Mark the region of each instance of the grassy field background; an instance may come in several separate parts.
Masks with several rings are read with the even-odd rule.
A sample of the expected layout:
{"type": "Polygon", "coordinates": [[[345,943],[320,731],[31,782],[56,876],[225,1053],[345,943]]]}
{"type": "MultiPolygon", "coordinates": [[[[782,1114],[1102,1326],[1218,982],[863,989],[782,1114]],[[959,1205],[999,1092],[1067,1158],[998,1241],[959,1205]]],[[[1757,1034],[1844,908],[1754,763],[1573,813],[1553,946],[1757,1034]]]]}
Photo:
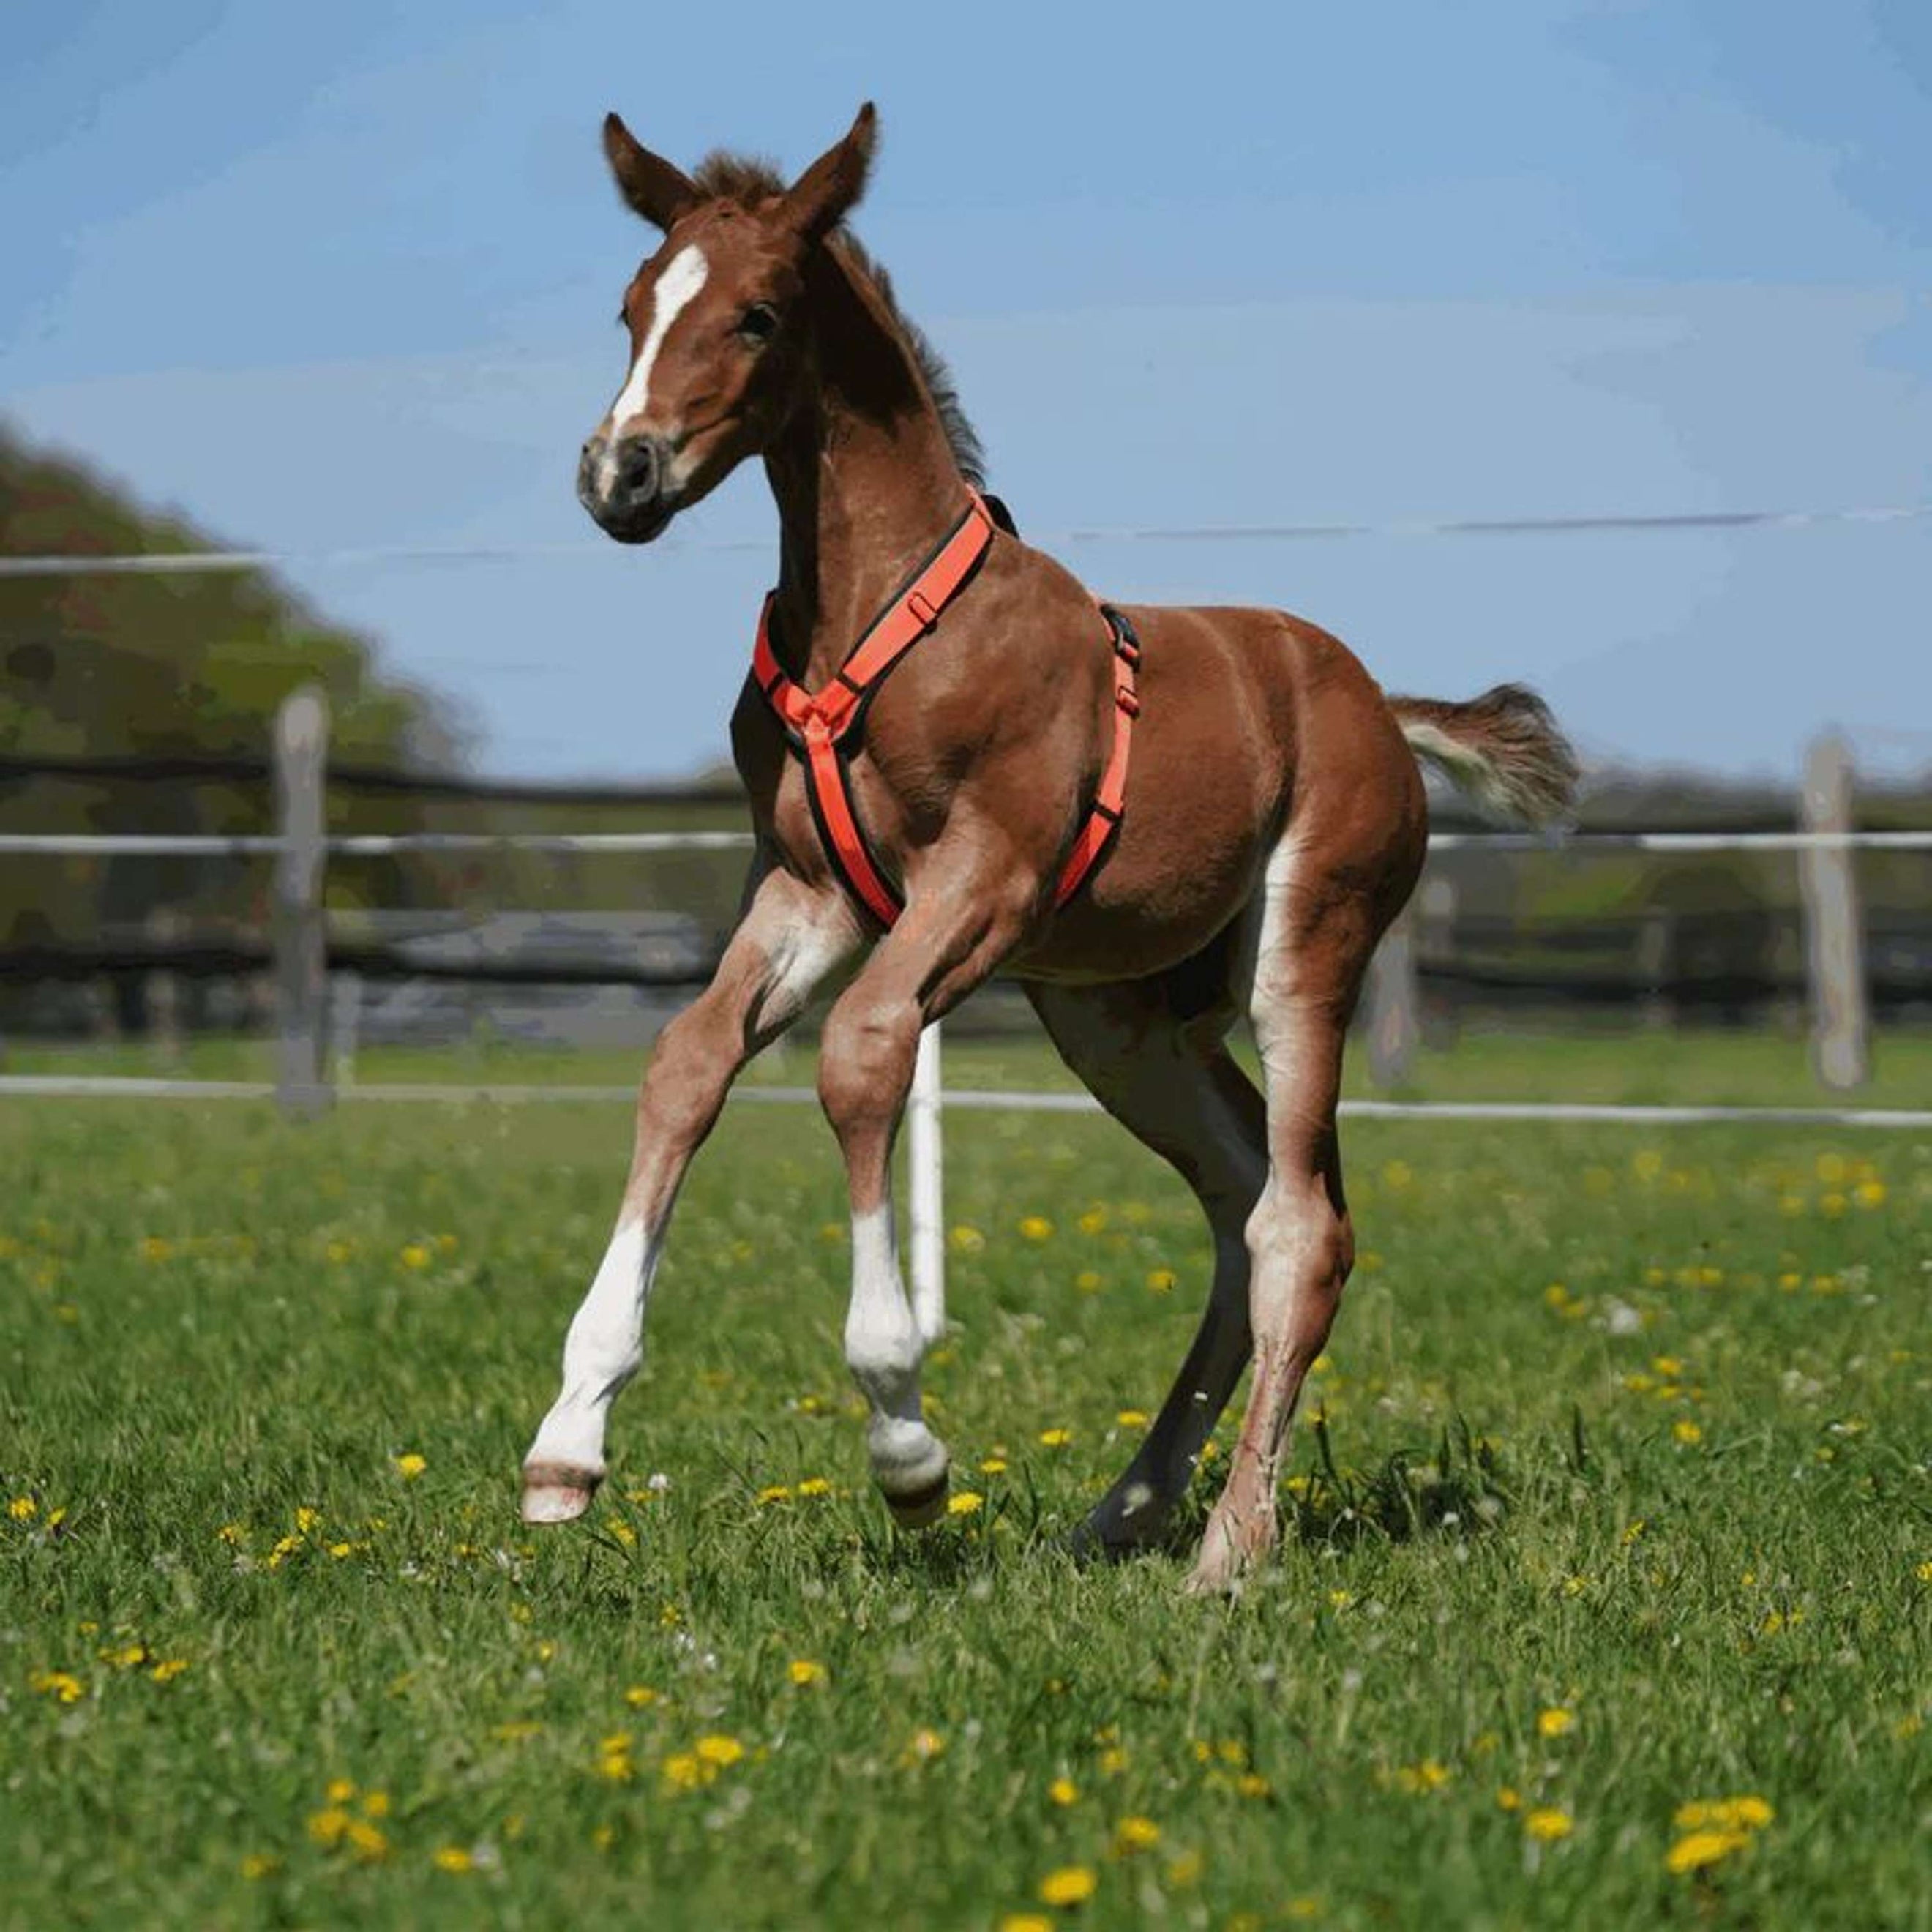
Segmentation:
{"type": "MultiPolygon", "coordinates": [[[[625,1107],[353,1108],[298,1129],[255,1107],[2,1102],[0,1124],[0,1924],[549,1927],[600,1918],[676,1927],[1931,1925],[1932,1134],[1358,1124],[1346,1137],[1363,1262],[1295,1437],[1282,1558],[1235,1604],[1184,1600],[1186,1552],[1082,1570],[1056,1540],[1123,1463],[1184,1349],[1206,1275],[1207,1245],[1180,1186],[1104,1120],[963,1114],[948,1123],[952,1334],[926,1382],[970,1508],[924,1538],[897,1536],[873,1496],[839,1349],[848,1257],[839,1174],[823,1125],[803,1109],[733,1109],[693,1174],[658,1289],[645,1372],[616,1412],[611,1481],[588,1523],[539,1538],[515,1521],[514,1464],[552,1389],[560,1334],[605,1237],[628,1144],[625,1107]]],[[[1803,1100],[1800,1048],[1503,1046],[1422,1078],[1431,1092],[1803,1100]]],[[[1024,1048],[958,1048],[953,1079],[1035,1078],[1024,1048]]],[[[1912,1060],[1881,1046],[1881,1078],[1910,1086],[1912,1060]]]]}

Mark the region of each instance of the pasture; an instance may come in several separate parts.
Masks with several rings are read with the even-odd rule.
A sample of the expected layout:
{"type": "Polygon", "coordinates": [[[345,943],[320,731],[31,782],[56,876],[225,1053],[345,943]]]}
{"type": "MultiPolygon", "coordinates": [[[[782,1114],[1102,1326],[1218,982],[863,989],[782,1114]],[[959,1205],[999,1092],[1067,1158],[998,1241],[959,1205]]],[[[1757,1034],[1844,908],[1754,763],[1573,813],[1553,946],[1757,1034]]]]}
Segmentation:
{"type": "Polygon", "coordinates": [[[60,1101],[0,1108],[0,1923],[52,1924],[842,1927],[1932,1925],[1924,1849],[1932,1826],[1932,1148],[1927,1136],[1754,1128],[1642,1130],[1356,1122],[1344,1130],[1362,1262],[1295,1435],[1282,1556],[1236,1603],[1184,1600],[1184,1553],[1083,1570],[1056,1540],[1125,1460],[1192,1334],[1208,1256],[1192,1202],[1111,1123],[1064,1116],[953,1115],[947,1125],[952,1338],[927,1371],[932,1414],[954,1452],[956,1514],[924,1538],[896,1535],[874,1495],[839,1346],[847,1282],[842,1179],[823,1124],[803,1109],[733,1108],[687,1186],[652,1313],[646,1370],[615,1412],[611,1480],[585,1525],[538,1535],[515,1521],[516,1462],[552,1389],[561,1329],[604,1243],[628,1142],[624,1107],[345,1108],[304,1130],[258,1110],[60,1101]]]}

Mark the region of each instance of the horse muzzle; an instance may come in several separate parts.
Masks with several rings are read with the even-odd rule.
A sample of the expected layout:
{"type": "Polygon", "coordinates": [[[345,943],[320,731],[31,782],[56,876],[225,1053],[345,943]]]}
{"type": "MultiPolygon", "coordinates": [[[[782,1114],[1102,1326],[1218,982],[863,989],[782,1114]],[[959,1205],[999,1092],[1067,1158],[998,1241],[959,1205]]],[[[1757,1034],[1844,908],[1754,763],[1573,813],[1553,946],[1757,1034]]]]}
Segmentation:
{"type": "Polygon", "coordinates": [[[583,446],[578,476],[578,500],[600,528],[617,542],[646,543],[662,533],[678,506],[667,487],[671,451],[660,438],[638,433],[614,438],[601,428],[583,446]]]}

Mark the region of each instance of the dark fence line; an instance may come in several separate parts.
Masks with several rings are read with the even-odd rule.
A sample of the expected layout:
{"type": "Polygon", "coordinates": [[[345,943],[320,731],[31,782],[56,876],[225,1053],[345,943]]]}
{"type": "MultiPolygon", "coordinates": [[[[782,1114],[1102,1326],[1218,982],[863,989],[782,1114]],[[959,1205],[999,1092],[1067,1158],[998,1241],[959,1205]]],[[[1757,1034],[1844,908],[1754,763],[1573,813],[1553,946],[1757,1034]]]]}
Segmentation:
{"type": "MultiPolygon", "coordinates": [[[[330,764],[325,775],[327,788],[368,795],[440,800],[459,803],[552,806],[566,808],[714,808],[745,805],[743,790],[734,779],[661,782],[485,779],[462,774],[418,772],[350,764],[330,764]]],[[[274,776],[270,758],[239,754],[148,753],[109,755],[0,752],[0,784],[22,784],[39,779],[104,783],[214,783],[268,786],[274,776]]],[[[1640,819],[1584,809],[1580,829],[1618,836],[1708,828],[1743,834],[1786,832],[1798,828],[1795,806],[1773,802],[1750,803],[1721,799],[1696,800],[1663,817],[1652,811],[1640,819]]],[[[1480,819],[1438,801],[1432,812],[1432,825],[1442,831],[1490,830],[1480,819]]],[[[1867,813],[1848,829],[1881,832],[1895,829],[1896,814],[1867,813]]]]}
{"type": "MultiPolygon", "coordinates": [[[[1418,962],[1417,976],[1424,990],[1626,1005],[1652,998],[1748,1005],[1803,998],[1808,983],[1803,972],[1754,969],[1733,963],[1654,973],[1608,965],[1552,970],[1541,964],[1426,957],[1418,962]]],[[[718,958],[715,946],[658,963],[548,955],[542,958],[437,958],[410,945],[330,941],[326,950],[326,970],[385,980],[424,980],[478,984],[620,986],[671,989],[700,987],[707,982],[718,958]]],[[[162,972],[197,980],[242,976],[266,970],[274,962],[266,937],[210,940],[128,940],[105,944],[38,944],[0,950],[0,982],[82,982],[98,977],[162,972]]],[[[1909,970],[1872,971],[1866,983],[1876,1004],[1892,1006],[1932,1000],[1932,973],[1909,970]]]]}
{"type": "MultiPolygon", "coordinates": [[[[326,772],[328,787],[361,793],[487,804],[523,804],[577,808],[743,806],[745,795],[735,782],[644,784],[480,779],[465,776],[421,773],[350,764],[331,764],[326,772]]],[[[165,754],[110,756],[0,754],[0,783],[21,783],[38,779],[93,782],[218,783],[268,786],[273,778],[272,761],[263,758],[193,754],[165,754]]]]}
{"type": "MultiPolygon", "coordinates": [[[[716,955],[662,965],[582,960],[452,959],[423,956],[406,947],[363,944],[331,944],[326,950],[326,970],[386,980],[422,980],[499,985],[624,986],[668,989],[695,988],[706,983],[716,964],[716,955]]],[[[224,979],[266,972],[274,963],[272,946],[266,939],[212,943],[130,942],[108,946],[32,945],[0,950],[0,982],[71,982],[138,974],[166,973],[189,980],[224,979]]]]}

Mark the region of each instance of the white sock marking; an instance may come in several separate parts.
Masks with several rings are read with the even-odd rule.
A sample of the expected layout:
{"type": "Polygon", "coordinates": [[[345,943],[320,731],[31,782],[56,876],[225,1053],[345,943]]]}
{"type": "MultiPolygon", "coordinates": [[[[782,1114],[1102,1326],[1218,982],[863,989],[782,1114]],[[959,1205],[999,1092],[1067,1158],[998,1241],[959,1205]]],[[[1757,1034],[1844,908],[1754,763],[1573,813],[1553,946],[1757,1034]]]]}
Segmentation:
{"type": "Polygon", "coordinates": [[[844,1340],[848,1366],[873,1409],[868,1444],[875,1476],[888,1495],[904,1495],[928,1487],[946,1468],[946,1451],[923,1422],[917,1372],[924,1349],[901,1277],[892,1214],[889,1204],[853,1217],[853,1289],[844,1340]]]}
{"type": "Polygon", "coordinates": [[[562,1392],[542,1424],[526,1460],[557,1462],[601,1473],[604,1466],[604,1426],[610,1402],[640,1366],[644,1319],[661,1248],[658,1231],[648,1229],[642,1219],[627,1218],[619,1222],[590,1288],[569,1326],[564,1350],[562,1392]]]}

